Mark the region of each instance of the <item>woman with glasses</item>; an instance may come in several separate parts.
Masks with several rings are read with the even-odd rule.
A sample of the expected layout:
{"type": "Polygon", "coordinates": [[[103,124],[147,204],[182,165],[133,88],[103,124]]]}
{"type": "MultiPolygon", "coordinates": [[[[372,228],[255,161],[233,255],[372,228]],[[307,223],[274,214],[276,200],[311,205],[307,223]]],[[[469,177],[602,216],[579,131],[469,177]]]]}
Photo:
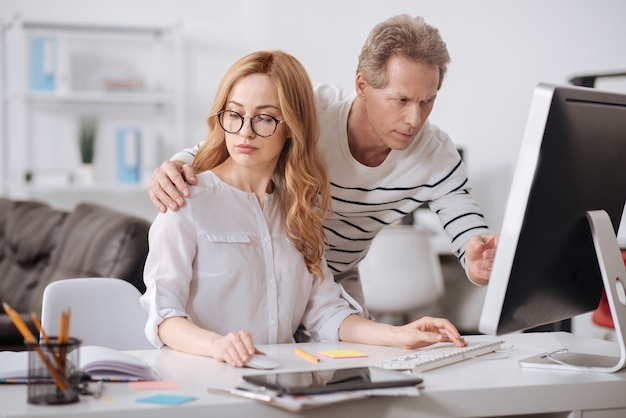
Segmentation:
{"type": "Polygon", "coordinates": [[[194,161],[194,168],[200,173],[187,204],[179,210],[158,214],[151,228],[149,238],[150,249],[144,271],[147,290],[140,300],[149,315],[145,334],[156,347],[168,346],[177,350],[211,357],[240,368],[257,352],[254,344],[293,343],[293,335],[301,322],[315,339],[322,341],[347,341],[412,348],[449,340],[462,347],[465,343],[449,320],[426,317],[403,326],[392,326],[373,322],[360,316],[361,308],[333,279],[324,259],[324,232],[322,221],[331,205],[328,176],[317,149],[318,123],[312,86],[306,71],[294,57],[279,51],[263,51],[244,56],[229,69],[220,83],[208,121],[209,133],[194,161]]]}

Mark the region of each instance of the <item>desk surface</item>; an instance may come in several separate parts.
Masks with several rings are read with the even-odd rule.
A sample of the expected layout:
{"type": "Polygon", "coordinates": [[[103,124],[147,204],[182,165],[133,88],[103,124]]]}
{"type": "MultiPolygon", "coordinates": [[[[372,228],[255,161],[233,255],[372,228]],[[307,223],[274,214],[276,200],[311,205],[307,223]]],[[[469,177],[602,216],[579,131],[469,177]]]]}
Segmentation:
{"type": "MultiPolygon", "coordinates": [[[[544,351],[552,351],[567,347],[570,351],[591,352],[601,354],[618,355],[617,344],[560,332],[545,333],[514,334],[501,337],[505,342],[504,348],[513,347],[508,357],[501,353],[495,353],[422,373],[424,386],[419,397],[401,398],[373,398],[313,409],[294,414],[249,400],[212,394],[206,390],[212,386],[228,387],[235,386],[243,374],[261,374],[259,370],[233,368],[212,359],[184,354],[167,349],[130,352],[149,362],[164,380],[174,380],[181,389],[162,391],[135,391],[125,383],[106,383],[101,399],[82,397],[80,403],[60,406],[39,406],[26,403],[26,385],[0,385],[0,417],[60,417],[87,416],[100,417],[116,415],[126,417],[221,417],[254,416],[255,418],[296,416],[343,417],[351,416],[368,417],[454,417],[495,416],[626,408],[626,370],[612,374],[571,372],[520,368],[517,361],[544,351]],[[163,406],[137,403],[136,400],[156,393],[167,393],[198,397],[194,401],[178,406],[163,406]]],[[[365,366],[406,352],[400,348],[367,346],[347,343],[328,344],[311,343],[298,345],[310,352],[332,349],[354,348],[367,353],[369,358],[335,360],[325,359],[316,364],[294,354],[294,345],[289,344],[260,347],[263,351],[281,361],[280,371],[304,371],[365,366]]],[[[469,336],[482,340],[486,336],[469,336]]]]}

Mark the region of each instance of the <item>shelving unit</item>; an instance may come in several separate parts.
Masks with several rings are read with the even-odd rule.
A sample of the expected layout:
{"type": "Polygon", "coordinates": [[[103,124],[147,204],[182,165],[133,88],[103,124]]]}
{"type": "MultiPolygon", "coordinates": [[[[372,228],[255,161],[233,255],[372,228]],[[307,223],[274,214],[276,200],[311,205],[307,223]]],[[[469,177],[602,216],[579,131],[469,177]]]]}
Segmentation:
{"type": "Polygon", "coordinates": [[[39,198],[52,201],[63,196],[58,206],[71,206],[78,201],[99,199],[105,202],[130,201],[129,194],[147,203],[147,182],[154,167],[174,152],[185,146],[182,56],[182,26],[176,23],[152,25],[138,24],[113,24],[35,20],[15,16],[9,20],[1,20],[0,47],[0,162],[0,195],[16,198],[39,198]],[[90,186],[80,182],[81,163],[78,143],[80,118],[84,116],[94,116],[98,123],[94,164],[94,182],[90,186]],[[140,147],[133,157],[139,166],[138,182],[125,183],[118,175],[119,153],[116,137],[118,130],[130,128],[139,132],[140,147]],[[36,85],[30,72],[38,65],[44,65],[46,77],[51,73],[53,87],[36,85]],[[38,56],[32,50],[42,39],[49,43],[46,50],[38,56]]]}

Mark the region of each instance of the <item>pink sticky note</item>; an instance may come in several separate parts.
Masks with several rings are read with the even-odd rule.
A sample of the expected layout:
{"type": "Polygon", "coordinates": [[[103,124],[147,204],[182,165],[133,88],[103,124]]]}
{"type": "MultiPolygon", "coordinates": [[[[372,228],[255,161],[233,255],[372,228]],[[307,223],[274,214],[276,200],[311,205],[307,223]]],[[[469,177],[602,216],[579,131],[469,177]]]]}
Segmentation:
{"type": "Polygon", "coordinates": [[[181,387],[173,381],[167,380],[161,381],[136,381],[128,383],[130,387],[136,390],[155,390],[174,389],[178,389],[181,387]]]}

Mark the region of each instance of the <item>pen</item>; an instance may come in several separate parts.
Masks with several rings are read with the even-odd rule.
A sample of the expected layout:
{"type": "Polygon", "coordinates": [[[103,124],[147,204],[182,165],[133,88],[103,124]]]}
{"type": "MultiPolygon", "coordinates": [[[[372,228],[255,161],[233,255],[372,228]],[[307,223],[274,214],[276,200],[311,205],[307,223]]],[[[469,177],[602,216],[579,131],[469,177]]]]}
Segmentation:
{"type": "Polygon", "coordinates": [[[28,379],[26,378],[3,378],[1,379],[0,380],[0,384],[23,384],[28,383],[28,379]]]}
{"type": "Polygon", "coordinates": [[[297,347],[295,349],[296,354],[297,354],[307,359],[308,360],[316,363],[320,361],[321,360],[317,357],[297,347]]]}

